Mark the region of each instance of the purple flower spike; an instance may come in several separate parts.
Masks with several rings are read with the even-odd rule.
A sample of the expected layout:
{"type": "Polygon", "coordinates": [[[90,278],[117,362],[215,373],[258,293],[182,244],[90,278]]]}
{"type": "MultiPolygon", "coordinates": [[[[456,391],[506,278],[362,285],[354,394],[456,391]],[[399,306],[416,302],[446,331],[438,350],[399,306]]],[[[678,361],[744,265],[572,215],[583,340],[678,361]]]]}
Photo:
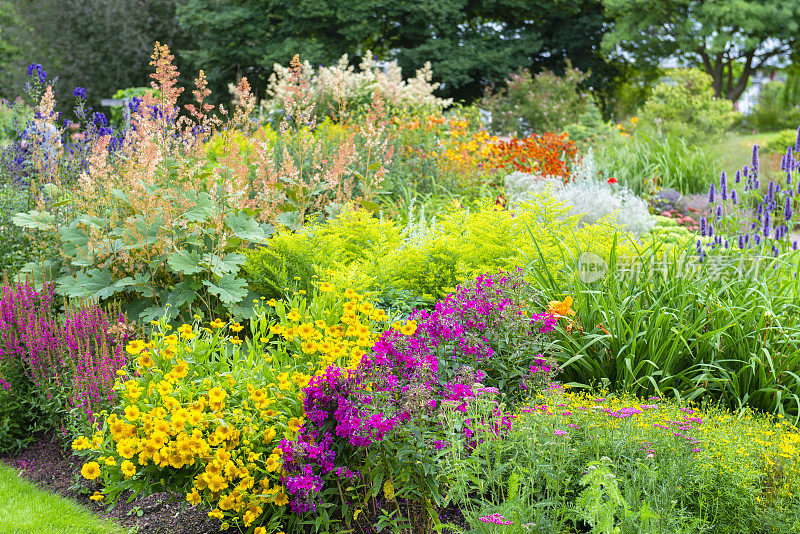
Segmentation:
{"type": "Polygon", "coordinates": [[[767,211],[764,216],[763,227],[762,232],[764,236],[764,237],[768,238],[771,232],[771,226],[770,215],[767,211]]]}
{"type": "Polygon", "coordinates": [[[740,183],[741,179],[741,171],[737,170],[734,176],[734,182],[736,183],[740,183]]]}
{"type": "Polygon", "coordinates": [[[795,153],[796,152],[800,152],[800,127],[798,127],[796,140],[794,148],[795,153]]]}
{"type": "Polygon", "coordinates": [[[734,205],[738,205],[738,197],[737,192],[736,190],[732,190],[731,193],[731,200],[733,204],[734,205]]]}
{"type": "Polygon", "coordinates": [[[759,156],[759,145],[753,145],[751,164],[753,171],[754,176],[758,176],[759,172],[760,161],[759,156]]]}
{"type": "Polygon", "coordinates": [[[743,235],[739,235],[738,238],[738,245],[740,249],[744,249],[746,244],[745,240],[743,235]]]}
{"type": "Polygon", "coordinates": [[[708,201],[710,203],[714,203],[715,201],[715,187],[713,183],[710,185],[708,201]]]}
{"type": "Polygon", "coordinates": [[[791,204],[791,198],[787,197],[785,202],[784,209],[784,220],[788,221],[792,219],[793,213],[792,207],[791,204]]]}
{"type": "Polygon", "coordinates": [[[700,222],[700,232],[703,237],[707,236],[708,229],[708,225],[707,220],[705,217],[701,217],[700,222]]]}
{"type": "Polygon", "coordinates": [[[720,178],[720,188],[722,201],[726,201],[727,199],[728,188],[727,185],[727,174],[723,171],[720,178]]]}
{"type": "Polygon", "coordinates": [[[798,241],[796,240],[794,240],[792,244],[792,247],[794,251],[797,251],[798,249],[798,241]]]}

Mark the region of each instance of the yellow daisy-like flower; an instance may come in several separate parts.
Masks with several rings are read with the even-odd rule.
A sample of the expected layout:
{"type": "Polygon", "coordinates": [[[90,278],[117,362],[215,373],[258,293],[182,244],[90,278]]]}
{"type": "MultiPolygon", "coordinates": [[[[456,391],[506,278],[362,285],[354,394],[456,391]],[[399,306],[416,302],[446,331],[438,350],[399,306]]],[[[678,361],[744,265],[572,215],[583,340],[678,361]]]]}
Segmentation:
{"type": "Polygon", "coordinates": [[[262,526],[258,527],[256,527],[253,533],[254,534],[267,534],[266,528],[262,526]]]}
{"type": "Polygon", "coordinates": [[[243,330],[245,328],[240,323],[236,322],[230,326],[230,328],[232,331],[237,333],[243,330]]]}
{"type": "Polygon", "coordinates": [[[126,419],[131,421],[135,421],[139,418],[140,412],[139,408],[136,406],[127,406],[124,410],[126,419]]]}
{"type": "Polygon", "coordinates": [[[135,474],[136,469],[133,463],[129,460],[125,460],[121,466],[121,471],[125,477],[125,478],[129,478],[135,474]]]}
{"type": "Polygon", "coordinates": [[[225,322],[218,318],[217,318],[209,324],[211,327],[217,329],[223,328],[226,324],[225,322]]]}
{"type": "Polygon", "coordinates": [[[100,466],[97,462],[88,462],[83,465],[81,471],[81,475],[85,478],[89,480],[94,480],[99,477],[101,473],[100,466]]]}
{"type": "Polygon", "coordinates": [[[146,345],[143,340],[134,340],[129,342],[126,347],[126,351],[131,355],[135,356],[141,353],[145,349],[146,345]]]}
{"type": "Polygon", "coordinates": [[[243,342],[244,341],[237,336],[233,337],[234,338],[229,339],[230,343],[237,346],[242,344],[243,342]]]}
{"type": "Polygon", "coordinates": [[[266,302],[271,307],[275,307],[277,304],[277,300],[273,298],[266,302]]]}
{"type": "Polygon", "coordinates": [[[187,494],[186,499],[189,503],[193,505],[197,505],[200,504],[201,500],[202,500],[200,495],[196,488],[191,493],[187,494]]]}
{"type": "Polygon", "coordinates": [[[92,499],[90,500],[96,501],[100,501],[104,499],[104,495],[98,492],[96,492],[88,498],[92,499]]]}
{"type": "Polygon", "coordinates": [[[329,293],[327,292],[332,292],[334,288],[333,287],[330,283],[324,282],[319,285],[319,290],[322,292],[329,293]]]}
{"type": "Polygon", "coordinates": [[[288,315],[287,313],[287,318],[291,321],[295,322],[300,321],[301,317],[297,308],[292,308],[292,309],[288,315]]]}
{"type": "Polygon", "coordinates": [[[80,436],[72,442],[72,449],[77,451],[78,450],[84,450],[90,448],[91,444],[88,438],[84,436],[80,436]]]}

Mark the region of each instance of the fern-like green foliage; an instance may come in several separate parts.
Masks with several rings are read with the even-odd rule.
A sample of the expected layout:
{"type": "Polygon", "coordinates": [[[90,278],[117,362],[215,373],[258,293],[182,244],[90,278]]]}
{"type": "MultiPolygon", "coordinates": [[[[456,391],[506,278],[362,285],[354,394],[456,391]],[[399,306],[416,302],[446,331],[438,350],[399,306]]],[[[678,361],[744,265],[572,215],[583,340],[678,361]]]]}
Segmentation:
{"type": "Polygon", "coordinates": [[[587,467],[587,472],[578,482],[585,487],[576,500],[576,511],[579,517],[588,523],[593,528],[592,532],[599,534],[613,534],[620,531],[615,528],[616,520],[624,518],[630,508],[621,493],[617,479],[611,469],[611,460],[604,456],[600,461],[590,462],[587,467]]]}
{"type": "Polygon", "coordinates": [[[299,290],[309,291],[313,280],[317,274],[317,255],[312,248],[312,242],[302,233],[293,234],[287,231],[279,233],[270,240],[268,245],[248,252],[247,259],[244,269],[246,278],[254,291],[268,299],[280,299],[288,292],[299,290]]]}

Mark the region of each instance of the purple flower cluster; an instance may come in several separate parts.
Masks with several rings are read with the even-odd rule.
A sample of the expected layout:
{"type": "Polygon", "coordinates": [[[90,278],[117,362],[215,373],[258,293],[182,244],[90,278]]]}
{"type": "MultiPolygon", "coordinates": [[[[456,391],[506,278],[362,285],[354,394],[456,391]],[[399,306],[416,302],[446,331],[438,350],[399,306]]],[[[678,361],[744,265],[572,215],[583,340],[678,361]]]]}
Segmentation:
{"type": "MultiPolygon", "coordinates": [[[[794,147],[788,147],[786,153],[782,156],[780,170],[785,173],[785,182],[769,180],[766,193],[752,211],[753,221],[745,231],[739,234],[733,242],[741,249],[763,246],[768,246],[774,255],[789,246],[778,247],[781,243],[789,240],[790,231],[794,228],[795,198],[800,192],[800,183],[795,187],[793,183],[792,173],[800,169],[800,164],[796,158],[800,144],[800,129],[798,129],[798,137],[794,147]]],[[[725,209],[729,201],[734,206],[740,206],[740,201],[737,191],[728,188],[727,176],[722,172],[719,187],[712,183],[709,190],[709,203],[716,204],[713,210],[717,221],[722,220],[724,212],[737,213],[735,208],[725,209]]],[[[734,183],[744,182],[743,192],[757,192],[761,189],[759,147],[754,145],[750,163],[734,174],[734,183]]],[[[720,247],[729,248],[730,243],[717,235],[714,240],[706,245],[709,250],[720,247]]],[[[703,218],[701,224],[701,236],[714,236],[713,227],[703,218]]],[[[702,246],[698,245],[698,254],[701,260],[706,256],[702,246]]],[[[793,241],[790,248],[797,250],[797,242],[793,241]]]]}
{"type": "MultiPolygon", "coordinates": [[[[473,399],[500,394],[499,383],[484,370],[493,368],[493,362],[553,329],[554,320],[551,316],[526,314],[523,299],[531,294],[519,274],[501,274],[482,277],[458,287],[455,293],[438,302],[433,311],[416,311],[410,316],[417,326],[412,336],[395,329],[386,330],[355,370],[346,371],[334,366],[312,379],[304,393],[305,423],[296,441],[282,441],[284,479],[293,511],[299,513],[317,510],[326,477],[339,477],[342,471],[359,478],[363,465],[353,465],[353,459],[387,441],[408,443],[413,430],[416,446],[431,451],[445,449],[440,421],[450,411],[465,412],[473,399]],[[505,344],[508,334],[514,334],[512,346],[505,344]]],[[[524,364],[519,371],[520,383],[527,372],[550,373],[555,368],[540,352],[524,353],[524,364]]],[[[495,433],[510,425],[511,418],[498,413],[501,422],[495,433]]],[[[519,383],[506,384],[503,393],[519,388],[519,383]]],[[[469,438],[471,421],[467,420],[464,432],[469,438]]]]}
{"type": "Polygon", "coordinates": [[[132,328],[121,314],[112,320],[100,307],[89,305],[68,309],[63,318],[54,312],[54,295],[52,285],[45,285],[41,292],[24,283],[14,287],[3,286],[0,302],[0,375],[5,374],[4,383],[10,373],[22,373],[45,398],[53,399],[65,397],[69,407],[78,408],[89,420],[94,420],[94,414],[114,400],[113,387],[116,371],[124,367],[126,360],[123,347],[132,334],[132,328]]]}

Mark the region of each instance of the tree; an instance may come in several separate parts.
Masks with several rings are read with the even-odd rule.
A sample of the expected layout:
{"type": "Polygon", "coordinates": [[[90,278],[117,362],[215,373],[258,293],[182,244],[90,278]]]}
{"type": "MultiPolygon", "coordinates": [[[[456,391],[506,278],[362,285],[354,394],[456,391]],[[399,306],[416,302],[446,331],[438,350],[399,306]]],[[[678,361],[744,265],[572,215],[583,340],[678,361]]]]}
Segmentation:
{"type": "Polygon", "coordinates": [[[0,35],[8,35],[19,51],[14,58],[0,65],[0,78],[7,81],[9,92],[14,96],[21,93],[26,78],[25,65],[29,63],[42,63],[51,79],[58,75],[59,81],[55,87],[58,99],[65,103],[71,101],[72,89],[77,86],[86,87],[89,103],[97,108],[100,99],[111,97],[117,89],[145,85],[149,82],[150,58],[156,39],[174,46],[186,46],[175,20],[175,6],[178,0],[14,0],[16,20],[5,21],[0,10],[0,35]]]}
{"type": "Polygon", "coordinates": [[[295,53],[314,64],[331,64],[347,52],[355,65],[363,54],[370,49],[379,59],[395,59],[407,74],[431,61],[435,80],[443,83],[441,96],[470,100],[480,95],[484,85],[500,82],[511,72],[521,67],[533,67],[534,72],[571,58],[577,66],[587,69],[601,66],[600,43],[604,26],[601,0],[368,0],[302,0],[295,2],[280,0],[188,0],[177,9],[181,23],[191,33],[200,36],[192,48],[180,52],[198,68],[205,68],[213,88],[218,92],[238,76],[245,75],[257,87],[264,87],[274,63],[286,64],[295,53]],[[581,5],[591,12],[585,17],[580,14],[581,5]],[[585,64],[587,59],[595,61],[593,65],[585,64]]]}
{"type": "Polygon", "coordinates": [[[735,102],[743,93],[752,74],[771,61],[784,59],[790,50],[800,27],[800,0],[604,0],[607,15],[613,22],[613,28],[603,39],[604,50],[616,57],[629,58],[654,64],[665,58],[674,57],[700,67],[712,77],[712,85],[717,97],[724,97],[735,102]]]}

